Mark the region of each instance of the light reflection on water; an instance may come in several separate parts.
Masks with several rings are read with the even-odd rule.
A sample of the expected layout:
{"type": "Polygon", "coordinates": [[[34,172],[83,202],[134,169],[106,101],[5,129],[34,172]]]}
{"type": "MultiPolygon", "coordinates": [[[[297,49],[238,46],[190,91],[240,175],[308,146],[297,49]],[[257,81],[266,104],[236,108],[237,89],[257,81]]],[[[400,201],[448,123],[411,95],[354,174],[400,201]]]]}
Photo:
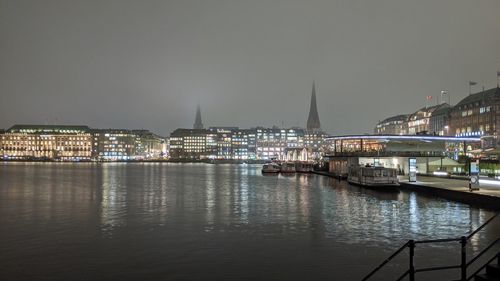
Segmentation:
{"type": "MultiPolygon", "coordinates": [[[[178,279],[262,279],[258,272],[271,279],[291,280],[295,279],[332,280],[332,276],[356,280],[408,239],[426,239],[456,237],[470,232],[491,216],[490,212],[462,204],[406,192],[381,192],[351,186],[333,179],[315,175],[300,174],[289,176],[276,175],[262,176],[257,165],[161,164],[156,163],[132,164],[121,163],[81,164],[4,163],[0,167],[0,237],[0,252],[7,253],[0,257],[0,280],[6,280],[15,275],[30,279],[34,274],[42,280],[79,280],[77,273],[81,273],[93,280],[115,278],[130,280],[141,278],[161,280],[178,279]],[[28,272],[22,270],[26,259],[41,265],[28,272]],[[83,266],[74,268],[75,261],[83,266]]],[[[477,252],[486,241],[498,233],[498,225],[471,240],[470,248],[477,252]]],[[[438,246],[443,252],[441,258],[449,256],[448,247],[438,246]]]]}

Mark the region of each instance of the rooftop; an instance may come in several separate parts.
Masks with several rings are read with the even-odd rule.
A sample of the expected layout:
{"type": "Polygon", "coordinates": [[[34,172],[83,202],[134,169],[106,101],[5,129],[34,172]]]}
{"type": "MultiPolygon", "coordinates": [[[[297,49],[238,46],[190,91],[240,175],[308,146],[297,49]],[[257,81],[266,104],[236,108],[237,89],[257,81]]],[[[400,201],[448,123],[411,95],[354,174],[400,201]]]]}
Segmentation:
{"type": "Polygon", "coordinates": [[[15,125],[8,129],[7,132],[12,133],[33,133],[38,132],[38,133],[42,132],[49,133],[80,132],[89,132],[91,129],[87,126],[62,125],[36,125],[18,124],[20,125],[15,125]]]}
{"type": "Polygon", "coordinates": [[[464,105],[473,103],[487,99],[489,99],[500,98],[500,88],[496,87],[491,89],[490,89],[473,94],[470,95],[461,100],[455,107],[458,107],[464,105]]]}

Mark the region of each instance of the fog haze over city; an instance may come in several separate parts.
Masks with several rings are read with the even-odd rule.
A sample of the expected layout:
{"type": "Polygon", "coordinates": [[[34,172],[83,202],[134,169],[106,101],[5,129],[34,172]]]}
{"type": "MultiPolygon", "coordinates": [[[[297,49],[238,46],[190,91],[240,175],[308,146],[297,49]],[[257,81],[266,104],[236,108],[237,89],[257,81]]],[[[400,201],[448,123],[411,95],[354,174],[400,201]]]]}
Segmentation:
{"type": "Polygon", "coordinates": [[[323,129],[330,134],[370,133],[377,121],[394,114],[412,112],[425,105],[425,96],[435,96],[430,104],[435,104],[441,90],[448,90],[452,104],[467,96],[469,81],[477,82],[472,91],[496,87],[496,72],[500,67],[500,2],[495,0],[404,1],[397,0],[369,1],[81,1],[0,1],[0,128],[7,128],[15,124],[82,124],[97,128],[146,128],[165,136],[178,127],[188,128],[193,126],[196,104],[200,103],[204,126],[238,126],[243,128],[275,125],[289,127],[306,125],[312,82],[316,82],[318,109],[323,129]]]}

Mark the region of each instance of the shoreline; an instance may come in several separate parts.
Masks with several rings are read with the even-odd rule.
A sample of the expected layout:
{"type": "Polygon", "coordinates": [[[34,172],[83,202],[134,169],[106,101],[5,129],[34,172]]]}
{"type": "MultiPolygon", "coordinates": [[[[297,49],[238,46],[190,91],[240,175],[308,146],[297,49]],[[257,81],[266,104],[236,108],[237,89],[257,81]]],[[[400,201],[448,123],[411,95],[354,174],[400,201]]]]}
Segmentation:
{"type": "MultiPolygon", "coordinates": [[[[403,190],[416,192],[424,195],[437,197],[461,203],[467,204],[471,206],[478,207],[494,211],[500,211],[500,187],[498,190],[498,195],[485,194],[480,191],[468,191],[468,187],[458,188],[454,187],[454,189],[450,188],[445,188],[433,186],[429,183],[424,182],[412,183],[400,181],[400,189],[403,190]]],[[[313,171],[312,173],[337,179],[342,180],[339,176],[329,172],[313,171]]],[[[454,180],[465,182],[460,177],[454,180]]]]}

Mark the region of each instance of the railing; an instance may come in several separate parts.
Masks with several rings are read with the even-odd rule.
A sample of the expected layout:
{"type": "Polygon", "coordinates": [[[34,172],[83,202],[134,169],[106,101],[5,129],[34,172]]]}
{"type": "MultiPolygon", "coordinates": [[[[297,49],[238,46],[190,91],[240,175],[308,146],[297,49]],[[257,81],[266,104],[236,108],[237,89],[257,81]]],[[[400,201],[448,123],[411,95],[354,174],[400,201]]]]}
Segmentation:
{"type": "Polygon", "coordinates": [[[409,249],[409,265],[408,270],[403,273],[397,280],[399,281],[408,276],[410,281],[414,281],[416,273],[423,272],[443,270],[454,269],[460,269],[461,276],[459,281],[466,281],[470,280],[478,273],[485,268],[487,264],[494,260],[500,253],[496,253],[487,263],[483,265],[472,274],[467,277],[467,269],[476,261],[498,243],[500,242],[500,238],[496,239],[492,242],[468,262],[467,261],[466,249],[467,241],[471,238],[497,217],[498,217],[499,213],[497,213],[489,219],[478,228],[467,236],[463,236],[458,238],[453,238],[415,241],[416,240],[410,240],[402,246],[373,270],[368,275],[362,279],[364,281],[370,278],[388,263],[402,252],[408,247],[409,249]],[[460,242],[461,248],[461,262],[459,265],[455,265],[432,267],[422,268],[416,269],[414,264],[415,248],[416,244],[442,243],[446,242],[460,242]]]}

